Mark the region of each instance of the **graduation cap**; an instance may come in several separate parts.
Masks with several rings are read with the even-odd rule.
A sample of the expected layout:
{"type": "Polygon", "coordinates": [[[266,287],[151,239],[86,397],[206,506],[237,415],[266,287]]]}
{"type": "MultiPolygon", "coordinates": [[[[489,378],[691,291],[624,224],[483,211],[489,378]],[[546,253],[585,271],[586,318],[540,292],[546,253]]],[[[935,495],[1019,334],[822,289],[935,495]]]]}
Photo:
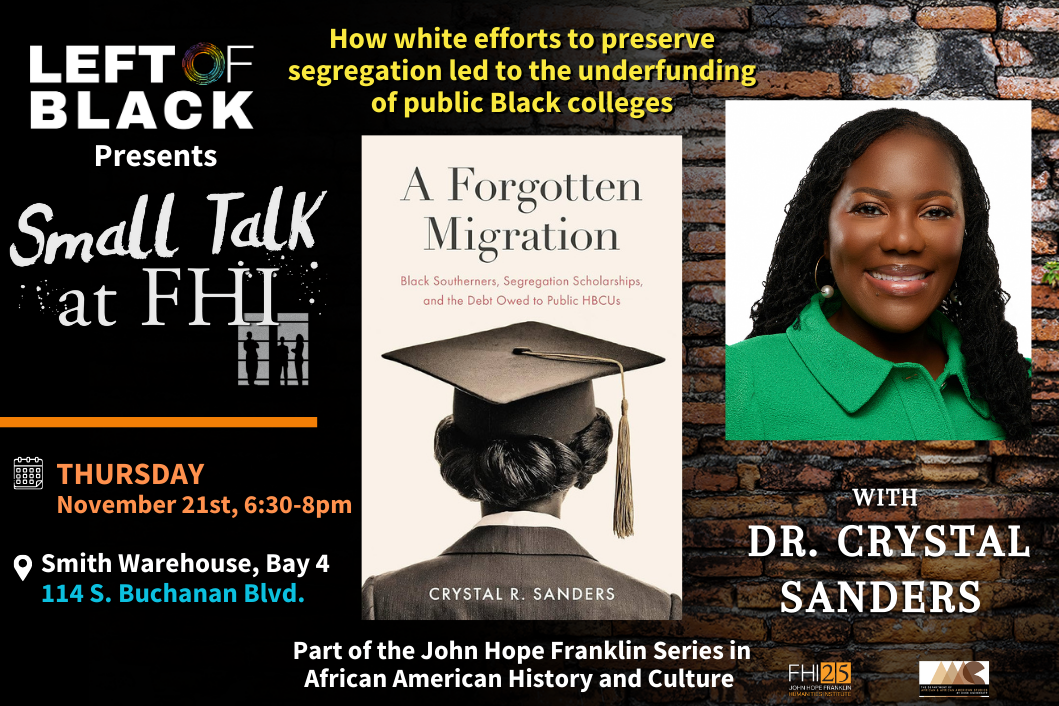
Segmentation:
{"type": "Polygon", "coordinates": [[[614,529],[620,538],[632,534],[632,495],[629,450],[628,404],[625,398],[624,372],[663,363],[665,359],[647,352],[539,322],[526,322],[472,334],[414,346],[386,353],[382,357],[404,364],[454,386],[453,422],[463,432],[477,441],[538,435],[568,444],[594,420],[597,412],[591,380],[620,373],[623,393],[621,420],[619,424],[614,529]]]}

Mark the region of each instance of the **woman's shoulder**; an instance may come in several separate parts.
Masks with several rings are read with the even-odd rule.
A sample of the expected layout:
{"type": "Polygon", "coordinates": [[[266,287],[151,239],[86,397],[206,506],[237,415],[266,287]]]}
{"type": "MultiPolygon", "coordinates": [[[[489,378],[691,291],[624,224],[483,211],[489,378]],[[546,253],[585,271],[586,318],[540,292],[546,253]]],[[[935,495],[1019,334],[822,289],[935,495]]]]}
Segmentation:
{"type": "Polygon", "coordinates": [[[794,360],[799,360],[798,355],[786,333],[755,336],[725,347],[725,361],[726,371],[736,370],[741,371],[763,368],[773,371],[782,366],[794,360]]]}
{"type": "Polygon", "coordinates": [[[736,351],[743,355],[765,354],[786,348],[790,348],[790,342],[785,332],[777,334],[762,335],[751,338],[726,346],[726,351],[736,351]]]}
{"type": "Polygon", "coordinates": [[[765,421],[775,416],[775,410],[787,404],[792,397],[792,390],[805,387],[810,374],[787,334],[783,333],[753,337],[727,347],[725,362],[725,399],[726,439],[765,439],[765,421]]]}

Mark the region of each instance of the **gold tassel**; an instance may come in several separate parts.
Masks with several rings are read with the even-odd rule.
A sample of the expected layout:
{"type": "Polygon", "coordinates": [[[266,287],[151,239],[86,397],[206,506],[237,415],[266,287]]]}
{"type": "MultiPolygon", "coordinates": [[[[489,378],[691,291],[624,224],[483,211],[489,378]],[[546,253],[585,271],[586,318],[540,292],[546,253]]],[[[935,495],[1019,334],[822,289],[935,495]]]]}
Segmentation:
{"type": "Polygon", "coordinates": [[[633,534],[633,500],[630,449],[630,434],[628,416],[628,402],[624,398],[621,405],[622,413],[619,425],[618,436],[614,512],[614,533],[620,538],[625,538],[633,534]]]}
{"type": "Polygon", "coordinates": [[[633,535],[633,499],[631,469],[630,435],[628,417],[628,404],[625,391],[624,367],[619,360],[560,352],[539,352],[520,347],[513,350],[516,355],[526,355],[553,360],[567,361],[598,362],[616,365],[620,375],[623,399],[621,405],[622,412],[618,432],[613,530],[620,539],[633,535]]]}

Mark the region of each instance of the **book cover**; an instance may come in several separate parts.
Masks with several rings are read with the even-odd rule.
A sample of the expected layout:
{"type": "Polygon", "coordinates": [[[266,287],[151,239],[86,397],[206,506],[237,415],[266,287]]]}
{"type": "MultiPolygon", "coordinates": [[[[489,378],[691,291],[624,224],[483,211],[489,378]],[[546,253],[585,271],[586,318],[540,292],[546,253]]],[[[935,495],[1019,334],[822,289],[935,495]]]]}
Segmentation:
{"type": "MultiPolygon", "coordinates": [[[[670,594],[680,595],[680,318],[672,305],[679,298],[680,139],[668,137],[446,137],[404,136],[363,138],[362,292],[363,296],[363,579],[439,557],[482,519],[481,503],[465,499],[442,478],[434,452],[435,427],[453,411],[454,388],[435,371],[423,374],[382,357],[398,349],[533,322],[656,354],[665,362],[626,374],[635,525],[632,536],[618,539],[612,528],[617,443],[611,444],[607,465],[582,489],[570,488],[562,505],[561,525],[597,562],[670,594]]],[[[577,582],[577,576],[547,571],[520,581],[484,575],[462,585],[437,585],[425,578],[418,597],[434,607],[512,617],[597,617],[623,602],[622,588],[607,581],[577,582]]],[[[595,403],[609,414],[617,437],[621,416],[622,376],[613,374],[594,381],[595,403]]],[[[470,355],[455,365],[465,371],[483,363],[470,355]]]]}

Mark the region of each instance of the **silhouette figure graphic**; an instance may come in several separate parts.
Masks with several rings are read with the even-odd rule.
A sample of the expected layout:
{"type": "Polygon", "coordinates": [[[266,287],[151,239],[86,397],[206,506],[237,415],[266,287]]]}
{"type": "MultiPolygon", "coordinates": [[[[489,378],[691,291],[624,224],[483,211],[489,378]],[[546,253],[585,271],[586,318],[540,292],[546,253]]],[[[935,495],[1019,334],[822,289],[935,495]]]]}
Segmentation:
{"type": "Polygon", "coordinates": [[[289,349],[285,342],[285,338],[281,337],[279,345],[277,347],[277,353],[276,357],[279,365],[279,378],[283,381],[279,384],[285,385],[289,384],[288,361],[289,355],[289,349]]]}
{"type": "Polygon", "coordinates": [[[247,331],[246,336],[247,340],[243,342],[243,347],[246,354],[245,365],[249,385],[254,385],[256,380],[258,368],[258,356],[257,352],[259,345],[253,338],[252,332],[247,331]]]}
{"type": "Polygon", "coordinates": [[[297,334],[294,349],[294,360],[297,383],[299,386],[303,384],[303,378],[304,354],[305,342],[302,334],[297,334]]]}

